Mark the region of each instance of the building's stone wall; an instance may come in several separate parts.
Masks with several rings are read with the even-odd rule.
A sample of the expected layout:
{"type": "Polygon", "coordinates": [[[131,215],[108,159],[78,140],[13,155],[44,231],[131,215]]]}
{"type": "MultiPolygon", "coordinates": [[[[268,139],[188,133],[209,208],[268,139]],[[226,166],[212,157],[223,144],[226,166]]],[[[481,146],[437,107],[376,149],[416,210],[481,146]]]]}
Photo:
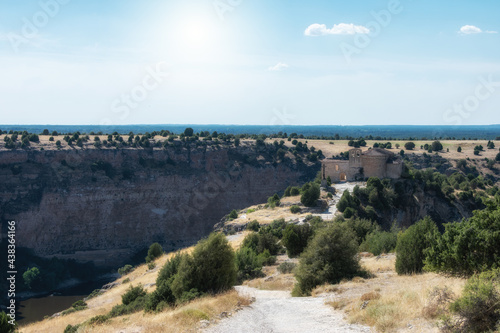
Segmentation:
{"type": "Polygon", "coordinates": [[[364,173],[363,173],[366,178],[373,177],[384,178],[386,177],[386,173],[387,157],[385,156],[363,156],[363,167],[364,173]]]}
{"type": "Polygon", "coordinates": [[[396,163],[388,164],[387,165],[387,178],[396,179],[400,178],[403,170],[403,163],[399,162],[394,162],[396,163]]]}
{"type": "Polygon", "coordinates": [[[349,160],[330,160],[322,164],[322,178],[327,179],[329,175],[333,182],[338,182],[347,180],[351,177],[349,164],[349,160]],[[346,179],[344,179],[344,174],[346,179]]]}
{"type": "Polygon", "coordinates": [[[376,177],[381,178],[391,178],[396,179],[401,177],[403,166],[402,162],[398,159],[394,160],[394,154],[390,152],[381,149],[373,150],[363,153],[361,149],[351,149],[349,152],[349,161],[345,160],[324,160],[322,163],[322,179],[326,180],[329,176],[333,182],[347,181],[356,180],[362,178],[376,177]]]}

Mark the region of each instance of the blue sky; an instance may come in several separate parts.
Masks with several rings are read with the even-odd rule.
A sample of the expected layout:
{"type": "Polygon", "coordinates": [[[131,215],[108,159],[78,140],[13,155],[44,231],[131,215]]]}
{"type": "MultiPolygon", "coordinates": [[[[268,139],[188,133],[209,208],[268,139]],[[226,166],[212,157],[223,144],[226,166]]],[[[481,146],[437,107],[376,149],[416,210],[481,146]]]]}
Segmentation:
{"type": "Polygon", "coordinates": [[[491,0],[475,1],[452,0],[436,1],[423,0],[357,1],[238,0],[142,1],[47,0],[31,1],[2,0],[0,7],[0,124],[110,124],[201,123],[283,125],[331,124],[335,125],[412,124],[459,125],[500,123],[500,2],[491,0]]]}

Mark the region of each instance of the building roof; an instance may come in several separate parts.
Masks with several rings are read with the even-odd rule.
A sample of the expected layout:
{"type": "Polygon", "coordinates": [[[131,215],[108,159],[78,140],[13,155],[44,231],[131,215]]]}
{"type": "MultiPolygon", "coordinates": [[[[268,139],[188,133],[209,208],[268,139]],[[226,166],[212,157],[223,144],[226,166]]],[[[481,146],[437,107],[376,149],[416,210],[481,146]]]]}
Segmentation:
{"type": "Polygon", "coordinates": [[[374,148],[364,152],[363,155],[368,156],[384,156],[391,157],[395,154],[387,150],[380,148],[374,148]]]}

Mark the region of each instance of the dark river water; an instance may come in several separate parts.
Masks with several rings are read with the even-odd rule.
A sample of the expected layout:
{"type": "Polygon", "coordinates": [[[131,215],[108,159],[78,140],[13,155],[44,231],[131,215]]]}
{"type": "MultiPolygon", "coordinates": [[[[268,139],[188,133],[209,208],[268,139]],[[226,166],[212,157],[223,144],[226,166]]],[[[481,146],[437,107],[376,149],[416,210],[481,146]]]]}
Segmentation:
{"type": "Polygon", "coordinates": [[[29,323],[41,320],[46,316],[50,316],[56,313],[64,310],[70,308],[73,303],[84,298],[90,294],[93,290],[101,288],[106,283],[110,282],[110,278],[97,281],[90,282],[59,290],[50,295],[35,297],[21,301],[17,301],[18,308],[17,311],[16,320],[19,325],[25,325],[29,323]]]}

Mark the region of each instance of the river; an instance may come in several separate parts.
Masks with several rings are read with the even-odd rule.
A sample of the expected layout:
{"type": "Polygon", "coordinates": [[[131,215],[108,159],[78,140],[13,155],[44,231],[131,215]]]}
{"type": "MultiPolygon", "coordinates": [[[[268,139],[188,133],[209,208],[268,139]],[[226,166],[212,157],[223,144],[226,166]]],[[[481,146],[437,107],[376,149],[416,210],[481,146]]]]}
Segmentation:
{"type": "Polygon", "coordinates": [[[106,278],[73,286],[55,291],[51,294],[38,297],[34,297],[17,302],[18,307],[16,317],[17,323],[22,326],[37,321],[42,320],[45,316],[49,316],[62,311],[71,307],[73,303],[79,300],[83,300],[87,296],[95,289],[99,289],[105,284],[116,278],[116,276],[106,276],[106,278]]]}

